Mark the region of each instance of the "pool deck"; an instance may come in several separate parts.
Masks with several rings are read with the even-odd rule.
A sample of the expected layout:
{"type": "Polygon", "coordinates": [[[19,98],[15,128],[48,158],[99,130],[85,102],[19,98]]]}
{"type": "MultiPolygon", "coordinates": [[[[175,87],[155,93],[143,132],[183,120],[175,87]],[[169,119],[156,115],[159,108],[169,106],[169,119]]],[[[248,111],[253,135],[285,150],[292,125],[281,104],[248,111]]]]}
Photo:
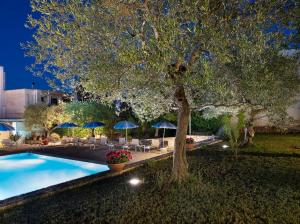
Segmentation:
{"type": "MultiPolygon", "coordinates": [[[[8,149],[4,150],[0,150],[0,156],[5,155],[24,152],[29,152],[59,157],[90,162],[104,164],[106,164],[106,154],[110,151],[107,145],[96,145],[96,148],[94,149],[88,146],[63,145],[57,145],[55,146],[25,146],[19,149],[17,148],[8,149]]],[[[134,166],[134,164],[140,164],[147,160],[156,158],[158,159],[165,156],[172,155],[173,151],[173,148],[169,148],[168,150],[163,151],[154,149],[150,151],[145,152],[137,150],[130,150],[132,155],[133,159],[128,162],[126,166],[134,166]]],[[[201,136],[200,140],[196,146],[196,148],[201,145],[205,145],[216,141],[209,140],[208,136],[201,136]]]]}

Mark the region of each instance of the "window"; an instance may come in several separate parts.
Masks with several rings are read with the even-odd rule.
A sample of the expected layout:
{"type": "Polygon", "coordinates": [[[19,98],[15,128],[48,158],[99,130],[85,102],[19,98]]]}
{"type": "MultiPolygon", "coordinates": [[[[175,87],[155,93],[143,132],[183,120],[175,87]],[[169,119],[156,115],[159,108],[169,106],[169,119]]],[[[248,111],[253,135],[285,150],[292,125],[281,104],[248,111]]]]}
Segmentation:
{"type": "Polygon", "coordinates": [[[58,105],[58,99],[56,98],[51,98],[51,105],[58,105]]]}

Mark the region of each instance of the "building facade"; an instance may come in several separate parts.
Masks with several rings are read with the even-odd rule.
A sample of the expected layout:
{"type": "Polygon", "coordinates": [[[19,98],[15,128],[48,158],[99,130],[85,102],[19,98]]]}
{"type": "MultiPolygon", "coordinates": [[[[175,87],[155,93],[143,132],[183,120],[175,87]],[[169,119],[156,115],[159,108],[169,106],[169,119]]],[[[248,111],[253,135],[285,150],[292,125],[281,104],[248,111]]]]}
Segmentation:
{"type": "MultiPolygon", "coordinates": [[[[0,65],[0,122],[4,122],[12,125],[15,129],[14,133],[19,135],[24,136],[30,135],[30,132],[27,131],[24,126],[24,120],[23,118],[24,112],[27,106],[35,104],[44,103],[48,105],[56,105],[62,101],[64,97],[64,94],[46,90],[32,89],[18,89],[6,90],[5,85],[5,75],[4,68],[0,65]]],[[[0,133],[0,139],[8,138],[9,133],[4,132],[0,133]]]]}

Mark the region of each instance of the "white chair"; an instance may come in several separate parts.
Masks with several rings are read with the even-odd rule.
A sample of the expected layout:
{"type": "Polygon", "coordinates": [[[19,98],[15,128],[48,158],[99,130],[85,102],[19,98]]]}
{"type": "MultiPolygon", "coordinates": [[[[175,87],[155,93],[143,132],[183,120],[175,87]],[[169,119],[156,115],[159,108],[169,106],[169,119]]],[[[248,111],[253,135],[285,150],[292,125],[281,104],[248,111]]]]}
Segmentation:
{"type": "Polygon", "coordinates": [[[147,150],[150,152],[151,149],[159,149],[160,147],[160,140],[158,139],[151,139],[151,145],[146,145],[142,146],[144,150],[145,153],[146,151],[147,150]]]}
{"type": "Polygon", "coordinates": [[[107,145],[108,142],[106,137],[101,137],[100,140],[100,144],[105,145],[107,145]]]}
{"type": "Polygon", "coordinates": [[[126,139],[124,138],[119,138],[119,144],[122,145],[126,144],[126,139]]]}
{"type": "Polygon", "coordinates": [[[88,144],[90,147],[91,148],[95,149],[96,145],[95,147],[96,143],[96,138],[94,137],[90,137],[88,140],[88,144]]]}
{"type": "Polygon", "coordinates": [[[130,142],[130,147],[133,147],[136,152],[138,150],[136,149],[140,149],[144,147],[145,146],[140,144],[140,140],[138,139],[132,139],[131,144],[130,142]]]}
{"type": "Polygon", "coordinates": [[[152,139],[151,145],[153,149],[154,148],[156,149],[160,148],[160,140],[158,139],[152,139]]]}

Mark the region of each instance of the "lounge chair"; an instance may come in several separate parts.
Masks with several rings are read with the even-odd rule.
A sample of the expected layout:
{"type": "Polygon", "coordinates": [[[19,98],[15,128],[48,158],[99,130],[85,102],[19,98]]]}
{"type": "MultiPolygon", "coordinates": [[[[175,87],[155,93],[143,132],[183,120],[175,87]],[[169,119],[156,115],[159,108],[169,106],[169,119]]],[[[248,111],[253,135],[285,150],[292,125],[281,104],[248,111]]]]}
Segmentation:
{"type": "Polygon", "coordinates": [[[136,151],[139,149],[144,149],[145,145],[140,144],[140,140],[138,139],[132,139],[131,144],[130,142],[129,147],[134,149],[136,151]]]}
{"type": "Polygon", "coordinates": [[[96,147],[96,138],[94,137],[90,137],[88,140],[87,145],[91,146],[90,147],[91,150],[92,148],[95,149],[96,147]]]}
{"type": "Polygon", "coordinates": [[[119,144],[121,145],[125,145],[126,143],[126,139],[124,138],[119,138],[119,144]]]}
{"type": "Polygon", "coordinates": [[[148,149],[149,153],[152,149],[159,149],[160,147],[160,140],[158,139],[151,139],[151,144],[149,145],[143,145],[142,147],[145,153],[148,149]]]}
{"type": "Polygon", "coordinates": [[[9,139],[4,139],[1,141],[3,148],[11,148],[17,145],[16,144],[16,143],[12,141],[9,139]]]}

